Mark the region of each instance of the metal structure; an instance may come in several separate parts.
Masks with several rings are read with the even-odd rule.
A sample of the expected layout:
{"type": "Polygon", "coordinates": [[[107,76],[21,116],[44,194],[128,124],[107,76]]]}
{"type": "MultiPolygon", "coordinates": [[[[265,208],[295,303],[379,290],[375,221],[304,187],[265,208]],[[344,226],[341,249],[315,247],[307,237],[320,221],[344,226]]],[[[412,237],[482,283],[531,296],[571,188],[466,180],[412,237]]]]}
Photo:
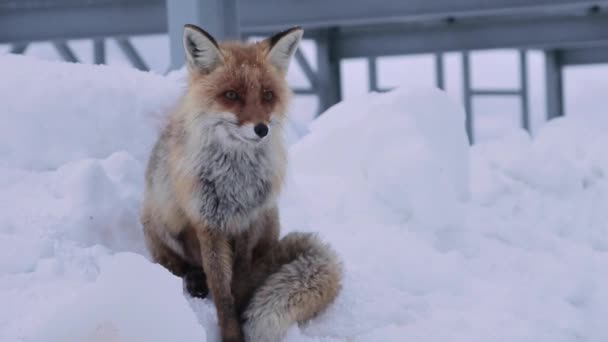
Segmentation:
{"type": "Polygon", "coordinates": [[[444,86],[443,51],[462,51],[464,97],[469,137],[473,139],[472,97],[485,95],[518,96],[522,99],[522,127],[529,128],[526,56],[525,49],[540,49],[546,53],[547,118],[563,116],[562,70],[564,66],[608,62],[608,1],[566,0],[380,0],[355,2],[350,0],[312,1],[282,0],[89,0],[0,0],[0,43],[10,43],[14,53],[23,53],[30,41],[51,41],[64,60],[77,61],[66,42],[70,39],[85,38],[94,39],[95,63],[105,62],[104,39],[116,39],[121,49],[134,66],[146,70],[147,66],[127,37],[168,32],[170,36],[172,68],[180,66],[183,60],[181,37],[183,23],[193,23],[202,26],[219,38],[228,38],[265,35],[297,24],[306,28],[306,38],[316,41],[318,70],[314,71],[302,53],[295,56],[311,85],[310,89],[295,89],[298,94],[317,94],[320,108],[325,109],[340,100],[340,61],[347,58],[369,58],[369,90],[378,90],[376,57],[434,52],[436,63],[436,83],[440,88],[444,86]],[[519,89],[473,89],[470,80],[469,50],[515,47],[520,50],[520,72],[522,81],[519,89]]]}

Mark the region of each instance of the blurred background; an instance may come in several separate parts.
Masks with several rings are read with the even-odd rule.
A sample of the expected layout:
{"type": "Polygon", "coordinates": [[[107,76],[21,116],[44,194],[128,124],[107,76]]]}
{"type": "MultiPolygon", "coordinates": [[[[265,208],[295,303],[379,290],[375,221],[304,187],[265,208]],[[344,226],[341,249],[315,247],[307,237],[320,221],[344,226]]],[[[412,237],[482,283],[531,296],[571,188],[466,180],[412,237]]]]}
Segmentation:
{"type": "Polygon", "coordinates": [[[163,74],[182,68],[181,31],[184,23],[195,23],[221,39],[242,38],[257,39],[294,25],[302,25],[306,31],[305,40],[290,71],[289,80],[296,94],[291,117],[296,123],[305,124],[337,102],[371,91],[385,91],[404,85],[436,86],[446,90],[454,100],[461,102],[467,113],[467,129],[471,142],[497,138],[514,129],[525,128],[533,134],[548,118],[604,112],[608,101],[605,95],[608,81],[608,1],[554,0],[383,0],[356,3],[348,0],[316,1],[272,0],[241,1],[229,0],[0,0],[0,53],[24,54],[48,60],[117,65],[163,74]]]}

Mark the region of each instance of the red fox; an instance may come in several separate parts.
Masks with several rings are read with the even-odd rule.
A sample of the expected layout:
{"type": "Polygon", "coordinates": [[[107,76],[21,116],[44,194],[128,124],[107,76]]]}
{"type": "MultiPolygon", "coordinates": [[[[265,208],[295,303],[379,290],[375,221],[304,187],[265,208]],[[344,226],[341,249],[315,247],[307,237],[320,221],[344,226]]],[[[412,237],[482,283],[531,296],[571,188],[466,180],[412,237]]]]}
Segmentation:
{"type": "Polygon", "coordinates": [[[281,341],[290,325],[307,320],[326,308],[336,297],[341,287],[341,263],[333,250],[312,234],[291,233],[279,240],[279,216],[277,200],[285,176],[286,156],[282,130],[291,93],[285,79],[289,64],[303,34],[303,29],[295,27],[256,43],[226,42],[220,44],[208,33],[196,26],[185,25],[183,38],[189,77],[187,89],[172,112],[152,152],[147,166],[144,199],[141,217],[148,249],[153,259],[174,274],[183,278],[185,287],[192,296],[205,297],[209,291],[216,306],[222,341],[281,341]]]}

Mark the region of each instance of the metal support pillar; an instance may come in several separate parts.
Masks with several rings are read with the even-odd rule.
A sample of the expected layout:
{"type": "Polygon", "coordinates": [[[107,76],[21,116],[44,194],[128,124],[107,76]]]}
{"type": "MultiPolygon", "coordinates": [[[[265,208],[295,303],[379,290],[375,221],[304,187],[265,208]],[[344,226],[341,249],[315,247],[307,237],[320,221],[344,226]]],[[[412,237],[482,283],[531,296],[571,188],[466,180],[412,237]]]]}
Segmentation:
{"type": "Polygon", "coordinates": [[[551,119],[565,115],[564,114],[563,97],[562,62],[561,53],[555,49],[551,51],[545,51],[545,79],[546,87],[547,109],[547,119],[551,119]]]}
{"type": "Polygon", "coordinates": [[[147,66],[145,62],[131,43],[128,38],[116,38],[116,42],[123,53],[134,67],[140,70],[145,71],[149,71],[149,67],[147,66]]]}
{"type": "Polygon", "coordinates": [[[466,116],[465,125],[466,132],[469,139],[469,143],[472,144],[474,143],[474,126],[472,108],[472,97],[473,95],[471,82],[470,57],[468,51],[464,51],[462,54],[463,86],[463,91],[465,112],[466,116]]]}
{"type": "Polygon", "coordinates": [[[378,81],[377,62],[377,58],[375,57],[370,57],[367,59],[368,63],[368,83],[369,81],[368,87],[369,91],[378,92],[379,90],[378,81]]]}
{"type": "Polygon", "coordinates": [[[54,41],[53,44],[54,47],[64,61],[70,62],[77,63],[79,62],[78,58],[68,45],[66,41],[54,41]]]}
{"type": "Polygon", "coordinates": [[[528,74],[527,55],[526,50],[519,50],[520,89],[521,109],[521,125],[525,130],[530,131],[529,101],[528,88],[528,82],[527,78],[528,74]]]}
{"type": "Polygon", "coordinates": [[[445,77],[444,64],[443,53],[437,53],[435,54],[435,58],[436,86],[441,89],[445,91],[445,77]]]}
{"type": "Polygon", "coordinates": [[[319,113],[324,111],[341,100],[341,86],[340,61],[334,50],[335,45],[334,42],[336,38],[337,30],[334,28],[322,31],[316,38],[317,46],[318,74],[319,82],[319,113]]]}
{"type": "Polygon", "coordinates": [[[308,62],[308,61],[302,52],[300,48],[298,48],[295,53],[295,58],[298,64],[302,70],[308,80],[310,84],[310,89],[314,94],[318,89],[318,85],[319,83],[317,75],[308,62]]]}
{"type": "Polygon", "coordinates": [[[170,40],[171,60],[170,69],[177,69],[184,65],[184,56],[182,40],[183,32],[183,28],[185,24],[193,24],[202,28],[218,40],[232,39],[236,39],[240,38],[239,22],[237,0],[166,0],[167,9],[168,27],[170,40]]]}
{"type": "Polygon", "coordinates": [[[105,42],[104,39],[94,39],[93,42],[93,48],[94,64],[105,64],[106,62],[105,42]]]}

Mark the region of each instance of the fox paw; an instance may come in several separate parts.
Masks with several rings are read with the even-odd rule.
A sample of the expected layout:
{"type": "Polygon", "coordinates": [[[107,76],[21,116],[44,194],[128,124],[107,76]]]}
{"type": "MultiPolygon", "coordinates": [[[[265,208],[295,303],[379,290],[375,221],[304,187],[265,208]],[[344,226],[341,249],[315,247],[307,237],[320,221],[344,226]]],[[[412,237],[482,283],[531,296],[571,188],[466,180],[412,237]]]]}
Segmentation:
{"type": "Polygon", "coordinates": [[[185,274],[183,278],[184,287],[187,291],[192,297],[201,298],[206,298],[209,291],[207,286],[205,273],[201,270],[192,270],[185,274]]]}

